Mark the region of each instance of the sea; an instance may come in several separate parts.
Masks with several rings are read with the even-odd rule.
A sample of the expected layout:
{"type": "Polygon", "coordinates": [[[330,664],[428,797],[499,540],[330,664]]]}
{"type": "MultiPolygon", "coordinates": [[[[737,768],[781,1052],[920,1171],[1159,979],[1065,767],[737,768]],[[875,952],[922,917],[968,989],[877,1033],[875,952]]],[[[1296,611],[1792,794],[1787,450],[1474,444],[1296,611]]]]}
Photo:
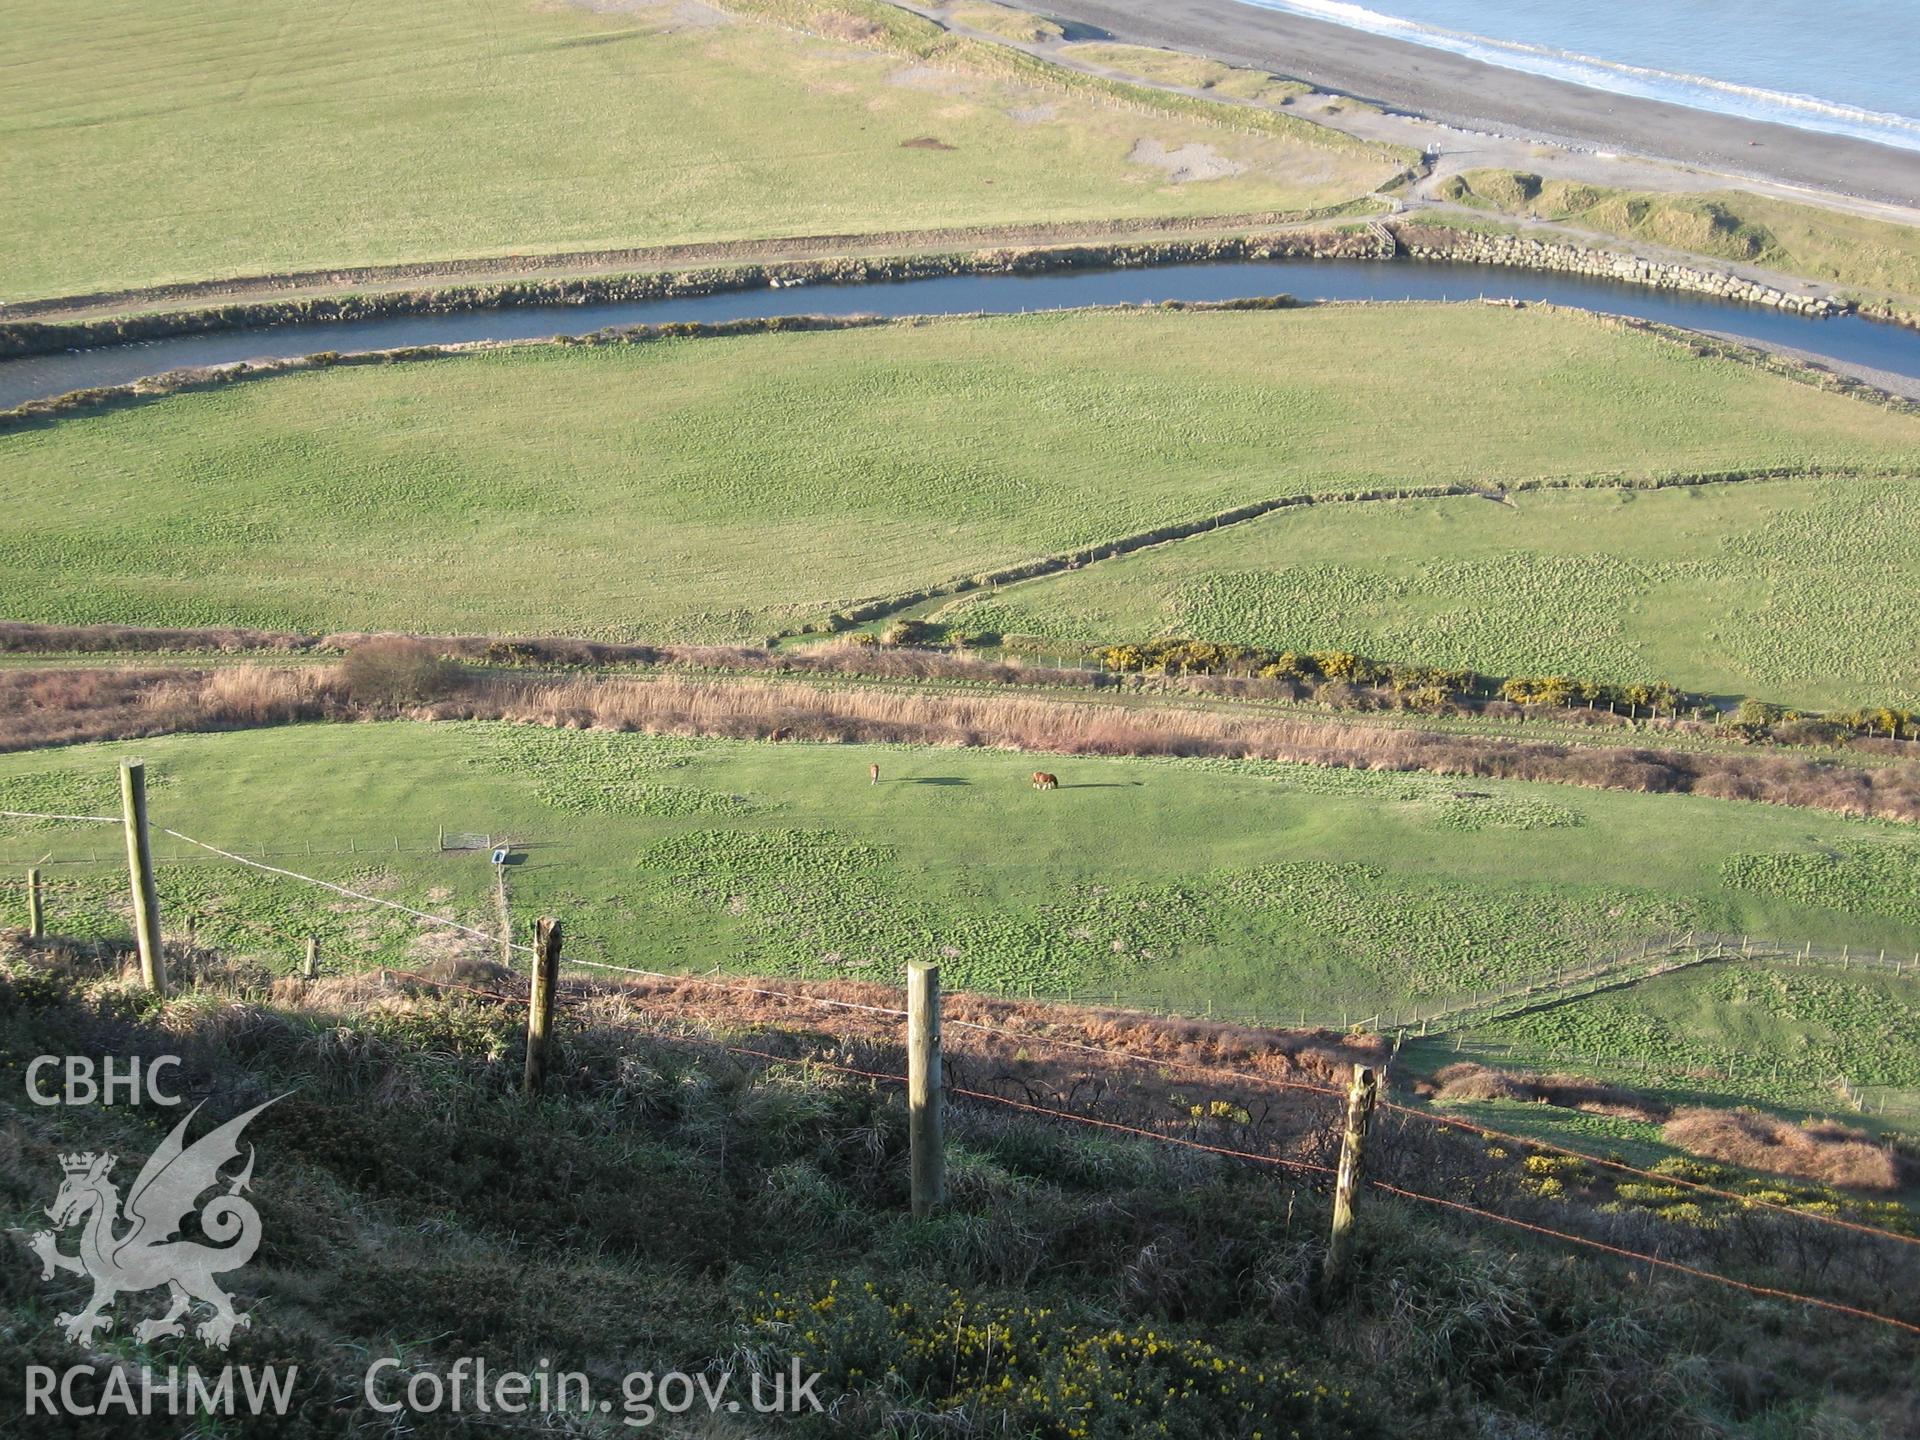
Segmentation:
{"type": "Polygon", "coordinates": [[[1382,9],[1334,0],[1246,0],[1251,3],[1603,90],[1920,150],[1920,0],[1553,0],[1387,0],[1382,9]]]}

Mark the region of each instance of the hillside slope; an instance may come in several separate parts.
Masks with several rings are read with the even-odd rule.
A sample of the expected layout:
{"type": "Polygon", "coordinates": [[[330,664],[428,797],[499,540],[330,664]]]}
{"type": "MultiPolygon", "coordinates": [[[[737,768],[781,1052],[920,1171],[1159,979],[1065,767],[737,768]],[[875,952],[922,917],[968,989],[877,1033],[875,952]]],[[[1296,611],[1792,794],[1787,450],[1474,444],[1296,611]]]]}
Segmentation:
{"type": "MultiPolygon", "coordinates": [[[[1596,1265],[1469,1232],[1380,1198],[1369,1203],[1354,1287],[1316,1295],[1325,1203],[1282,1172],[1002,1110],[955,1108],[950,1129],[951,1206],[925,1222],[904,1214],[904,1114],[894,1088],[764,1056],[820,1054],[811,1027],[649,1038],[680,1026],[663,1000],[570,992],[551,1095],[536,1105],[515,1096],[518,1007],[485,998],[513,982],[478,969],[441,972],[447,983],[334,981],[303,991],[203,958],[200,990],[156,1007],[94,961],[11,947],[0,967],[0,1042],[8,1053],[176,1053],[209,1122],[283,1095],[251,1124],[264,1246],[234,1288],[253,1325],[236,1335],[229,1361],[300,1367],[293,1411],[246,1434],[351,1435],[379,1422],[362,1382],[370,1361],[387,1360],[385,1404],[405,1379],[478,1356],[497,1369],[576,1371],[609,1398],[634,1371],[813,1372],[828,1412],[787,1422],[661,1417],[661,1434],[983,1435],[1386,1438],[1413,1412],[1433,1437],[1528,1433],[1602,1437],[1770,1436],[1850,1423],[1888,1437],[1913,1416],[1914,1377],[1894,1338],[1837,1326],[1792,1307],[1759,1315],[1748,1298],[1685,1283],[1619,1284],[1596,1265]],[[437,1117],[429,1127],[400,1119],[424,1105],[437,1117]]],[[[20,1230],[35,1228],[61,1152],[82,1146],[145,1154],[177,1117],[159,1109],[33,1111],[11,1086],[0,1208],[20,1230]]],[[[0,1402],[12,1409],[25,1365],[72,1363],[51,1317],[75,1292],[12,1263],[1,1269],[0,1402]]],[[[622,1433],[617,1412],[604,1416],[420,1416],[414,1433],[433,1436],[572,1423],[576,1434],[622,1433]]],[[[191,1341],[136,1342],[122,1329],[98,1350],[132,1363],[177,1364],[206,1353],[191,1341]]],[[[1411,1163],[1431,1179],[1472,1152],[1381,1148],[1382,1174],[1411,1163]]],[[[1638,1238],[1720,1255],[1706,1230],[1641,1220],[1638,1238]]],[[[106,1416],[37,1435],[152,1436],[151,1422],[106,1416]]],[[[840,1064],[890,1072],[898,1052],[863,1043],[830,1052],[840,1064]]],[[[1769,1237],[1761,1250],[1788,1273],[1805,1270],[1769,1237]]],[[[1827,1283],[1858,1284],[1829,1252],[1827,1283]]]]}

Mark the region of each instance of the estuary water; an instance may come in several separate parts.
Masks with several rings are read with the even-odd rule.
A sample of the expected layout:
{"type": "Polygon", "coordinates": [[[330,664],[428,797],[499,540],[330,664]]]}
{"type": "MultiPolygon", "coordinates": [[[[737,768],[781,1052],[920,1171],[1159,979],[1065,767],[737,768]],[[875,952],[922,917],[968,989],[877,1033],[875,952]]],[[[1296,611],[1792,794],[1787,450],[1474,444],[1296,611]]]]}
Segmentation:
{"type": "Polygon", "coordinates": [[[1597,89],[1920,150],[1920,84],[1914,77],[1920,54],[1920,0],[1564,0],[1304,0],[1243,0],[1250,3],[1597,89]]]}
{"type": "Polygon", "coordinates": [[[1227,300],[1282,294],[1317,300],[1470,300],[1480,297],[1537,300],[1654,320],[1920,380],[1920,333],[1851,316],[1814,318],[1760,306],[1588,277],[1447,262],[1297,260],[1270,262],[1226,262],[1026,275],[968,275],[896,282],[755,289],[697,297],[599,304],[530,306],[430,316],[407,315],[346,323],[322,322],[202,334],[0,361],[0,409],[78,389],[122,383],[177,368],[296,356],[325,350],[346,351],[581,334],[609,326],[818,314],[906,316],[1037,311],[1095,305],[1227,300]]]}

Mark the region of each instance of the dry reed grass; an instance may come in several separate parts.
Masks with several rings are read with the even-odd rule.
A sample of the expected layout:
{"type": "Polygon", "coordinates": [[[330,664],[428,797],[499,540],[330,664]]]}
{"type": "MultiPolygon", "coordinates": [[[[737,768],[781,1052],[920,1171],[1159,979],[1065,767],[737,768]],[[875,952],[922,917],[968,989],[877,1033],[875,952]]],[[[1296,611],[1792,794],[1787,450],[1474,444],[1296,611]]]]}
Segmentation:
{"type": "Polygon", "coordinates": [[[887,742],[996,747],[1052,754],[1202,756],[1559,783],[1593,788],[1753,799],[1907,821],[1920,820],[1920,781],[1903,769],[1854,769],[1785,756],[1569,746],[1407,730],[1363,729],[1328,720],[1121,707],[1065,698],[844,689],[771,682],[750,684],[673,677],[490,682],[419,714],[423,717],[502,718],[558,726],[749,738],[784,730],[794,740],[834,743],[887,742]]]}
{"type": "Polygon", "coordinates": [[[1846,1189],[1881,1191],[1898,1190],[1905,1181],[1907,1167],[1893,1150],[1874,1141],[1867,1133],[1827,1119],[1798,1125],[1753,1111],[1688,1108],[1677,1111],[1662,1129],[1663,1139],[1699,1156],[1755,1170],[1811,1180],[1846,1189]]]}
{"type": "Polygon", "coordinates": [[[247,666],[208,671],[81,669],[0,672],[0,751],[159,735],[183,731],[251,728],[340,715],[341,698],[334,677],[327,670],[247,666]]]}
{"type": "Polygon", "coordinates": [[[1920,779],[1908,767],[1857,768],[1777,754],[1662,751],[1648,748],[1582,746],[1342,724],[1338,720],[1119,706],[1090,698],[824,686],[767,678],[545,676],[496,671],[463,676],[449,695],[401,710],[353,699],[333,668],[257,665],[202,671],[74,670],[0,671],[0,750],[320,719],[497,719],[568,728],[837,743],[882,742],[998,748],[1058,755],[1215,757],[1568,784],[1591,788],[1747,799],[1911,822],[1920,820],[1920,779]]]}

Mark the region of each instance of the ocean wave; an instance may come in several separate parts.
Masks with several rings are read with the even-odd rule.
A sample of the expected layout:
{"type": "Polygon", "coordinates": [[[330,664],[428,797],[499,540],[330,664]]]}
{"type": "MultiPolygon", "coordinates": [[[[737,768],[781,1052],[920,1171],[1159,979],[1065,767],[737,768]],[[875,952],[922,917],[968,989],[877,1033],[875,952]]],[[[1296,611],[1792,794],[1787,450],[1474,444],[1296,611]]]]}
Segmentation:
{"type": "Polygon", "coordinates": [[[1795,93],[1717,79],[1713,77],[1628,64],[1574,52],[1458,31],[1389,15],[1340,0],[1242,0],[1260,8],[1290,13],[1389,38],[1447,51],[1487,63],[1615,93],[1868,140],[1920,151],[1920,119],[1795,93]]]}

